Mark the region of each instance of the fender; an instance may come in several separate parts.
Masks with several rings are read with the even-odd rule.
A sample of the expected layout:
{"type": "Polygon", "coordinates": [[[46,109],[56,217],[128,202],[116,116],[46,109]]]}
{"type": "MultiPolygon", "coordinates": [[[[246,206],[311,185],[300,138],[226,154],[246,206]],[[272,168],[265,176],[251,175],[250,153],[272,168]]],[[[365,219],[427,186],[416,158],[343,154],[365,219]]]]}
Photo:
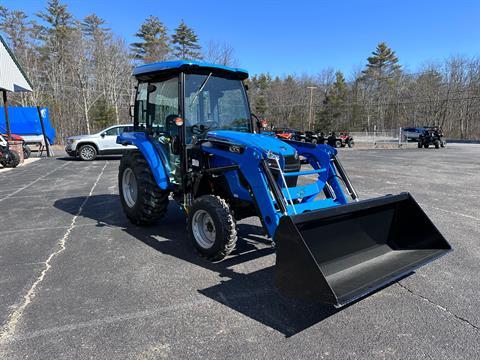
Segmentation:
{"type": "Polygon", "coordinates": [[[170,189],[170,184],[168,175],[170,171],[168,163],[168,157],[164,150],[159,146],[155,146],[144,132],[134,132],[130,133],[123,133],[117,137],[116,142],[123,145],[135,145],[143,155],[147,162],[160,189],[165,190],[170,189]]]}

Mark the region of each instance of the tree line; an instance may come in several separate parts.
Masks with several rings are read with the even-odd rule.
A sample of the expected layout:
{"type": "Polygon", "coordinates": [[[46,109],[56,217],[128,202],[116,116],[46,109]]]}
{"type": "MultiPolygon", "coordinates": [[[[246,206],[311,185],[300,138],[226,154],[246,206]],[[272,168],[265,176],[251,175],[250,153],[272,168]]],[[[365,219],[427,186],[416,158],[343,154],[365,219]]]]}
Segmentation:
{"type": "Polygon", "coordinates": [[[278,128],[308,129],[325,132],[346,130],[353,131],[379,131],[416,126],[441,126],[448,138],[469,139],[480,139],[480,57],[453,56],[445,60],[425,65],[414,73],[404,71],[394,51],[386,44],[381,42],[366,60],[364,68],[354,71],[349,81],[342,72],[331,69],[326,69],[316,75],[273,77],[268,74],[261,74],[251,77],[249,81],[249,92],[252,110],[259,116],[265,117],[270,124],[278,128]]]}
{"type": "MultiPolygon", "coordinates": [[[[133,101],[135,83],[131,76],[132,68],[138,64],[177,59],[199,59],[223,65],[237,66],[233,48],[226,43],[210,41],[202,47],[197,33],[182,20],[171,32],[157,16],[149,16],[135,34],[136,41],[129,44],[108,27],[106,21],[94,14],[78,20],[69,10],[67,5],[58,0],[48,0],[44,10],[31,18],[21,11],[8,9],[0,5],[0,29],[35,89],[33,93],[12,95],[13,104],[23,106],[41,105],[49,107],[52,121],[61,142],[68,135],[93,132],[112,124],[129,122],[129,106],[133,101]]],[[[369,131],[411,126],[433,125],[442,126],[448,137],[469,139],[480,138],[480,59],[476,57],[455,57],[423,66],[415,74],[404,70],[395,52],[386,43],[380,43],[366,60],[365,65],[346,78],[342,72],[327,68],[315,75],[289,75],[276,78],[267,73],[253,75],[247,82],[252,111],[276,127],[330,131],[334,130],[369,131]]]]}
{"type": "Polygon", "coordinates": [[[130,122],[129,107],[133,100],[135,83],[131,75],[134,66],[149,62],[179,59],[198,59],[228,65],[235,64],[233,49],[226,43],[210,42],[202,49],[196,32],[182,21],[170,34],[165,25],[155,16],[148,17],[143,23],[136,34],[136,42],[128,44],[106,25],[106,21],[95,14],[89,15],[82,19],[75,18],[66,5],[58,0],[48,0],[44,10],[31,18],[22,11],[8,9],[0,5],[0,31],[4,34],[8,44],[33,86],[35,92],[12,94],[11,101],[12,105],[25,106],[41,105],[49,108],[52,122],[57,131],[58,140],[62,142],[66,136],[97,131],[109,125],[130,122]]]}

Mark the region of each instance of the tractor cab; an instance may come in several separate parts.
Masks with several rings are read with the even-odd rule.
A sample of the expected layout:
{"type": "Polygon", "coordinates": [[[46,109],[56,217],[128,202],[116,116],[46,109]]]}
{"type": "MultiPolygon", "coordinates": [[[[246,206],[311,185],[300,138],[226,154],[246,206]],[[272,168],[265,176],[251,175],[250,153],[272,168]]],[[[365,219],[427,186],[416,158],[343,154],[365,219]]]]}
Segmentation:
{"type": "Polygon", "coordinates": [[[243,81],[249,75],[246,71],[239,69],[232,69],[221,66],[190,61],[174,61],[141,66],[135,69],[134,74],[138,80],[134,110],[134,128],[136,132],[144,132],[160,152],[167,168],[168,181],[173,185],[180,185],[183,177],[178,175],[182,168],[186,171],[188,166],[188,150],[200,141],[204,139],[209,131],[218,130],[229,130],[241,132],[253,132],[253,125],[243,81]]]}

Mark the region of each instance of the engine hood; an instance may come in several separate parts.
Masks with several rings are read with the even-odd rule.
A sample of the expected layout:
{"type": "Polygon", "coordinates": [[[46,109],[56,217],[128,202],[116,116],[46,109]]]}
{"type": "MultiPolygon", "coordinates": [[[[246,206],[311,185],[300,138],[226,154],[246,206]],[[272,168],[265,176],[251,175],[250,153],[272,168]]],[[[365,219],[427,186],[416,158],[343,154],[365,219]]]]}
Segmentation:
{"type": "Polygon", "coordinates": [[[206,137],[207,139],[223,141],[248,147],[253,148],[265,153],[270,151],[278,155],[287,156],[293,156],[296,154],[296,150],[288,144],[271,136],[259,134],[248,133],[224,130],[209,131],[206,137]]]}

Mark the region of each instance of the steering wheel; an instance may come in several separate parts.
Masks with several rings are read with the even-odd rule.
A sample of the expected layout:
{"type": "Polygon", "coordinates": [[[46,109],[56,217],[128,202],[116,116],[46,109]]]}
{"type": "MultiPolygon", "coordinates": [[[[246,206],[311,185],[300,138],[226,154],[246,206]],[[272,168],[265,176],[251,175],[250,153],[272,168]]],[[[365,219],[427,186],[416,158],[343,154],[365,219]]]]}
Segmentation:
{"type": "Polygon", "coordinates": [[[200,122],[196,124],[191,127],[192,131],[192,133],[197,135],[202,134],[212,128],[218,127],[218,122],[214,121],[203,121],[205,122],[200,122]]]}

